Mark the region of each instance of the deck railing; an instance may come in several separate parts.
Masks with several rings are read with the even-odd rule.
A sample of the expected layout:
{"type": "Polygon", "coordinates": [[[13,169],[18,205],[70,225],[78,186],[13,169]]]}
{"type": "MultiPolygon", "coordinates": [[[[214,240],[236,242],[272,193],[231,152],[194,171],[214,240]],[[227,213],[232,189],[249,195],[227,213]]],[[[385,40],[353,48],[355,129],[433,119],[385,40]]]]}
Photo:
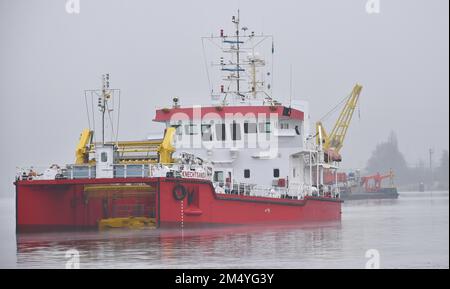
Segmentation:
{"type": "MultiPolygon", "coordinates": [[[[176,164],[115,164],[110,168],[113,172],[112,176],[115,178],[135,178],[158,177],[177,177],[194,178],[209,179],[212,175],[212,168],[208,166],[204,165],[176,164]]],[[[72,164],[62,168],[55,165],[46,168],[41,166],[36,166],[25,168],[17,168],[16,179],[25,180],[40,180],[63,179],[93,179],[97,178],[97,170],[96,165],[91,165],[87,164],[83,165],[76,165],[72,164]]]]}
{"type": "Polygon", "coordinates": [[[313,186],[305,184],[300,184],[290,183],[288,187],[269,186],[271,187],[245,183],[240,183],[228,184],[221,182],[215,182],[214,186],[217,194],[231,194],[248,196],[252,196],[274,198],[295,199],[299,200],[303,199],[307,196],[336,197],[337,193],[333,187],[327,187],[320,191],[313,186]]]}

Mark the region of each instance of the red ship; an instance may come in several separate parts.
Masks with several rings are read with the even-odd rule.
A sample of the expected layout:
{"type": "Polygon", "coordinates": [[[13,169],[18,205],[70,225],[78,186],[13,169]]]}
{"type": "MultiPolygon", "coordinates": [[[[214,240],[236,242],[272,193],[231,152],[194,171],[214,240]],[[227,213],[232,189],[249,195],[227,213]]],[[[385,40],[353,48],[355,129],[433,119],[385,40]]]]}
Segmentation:
{"type": "Polygon", "coordinates": [[[170,226],[195,226],[213,224],[242,224],[339,220],[341,203],[338,199],[327,197],[309,197],[299,200],[249,196],[229,194],[217,194],[210,182],[191,179],[161,178],[130,178],[124,179],[63,180],[45,181],[17,181],[17,231],[53,230],[98,228],[100,220],[107,220],[111,218],[137,217],[154,218],[157,227],[170,226]],[[109,190],[102,198],[89,196],[85,190],[93,185],[112,184],[123,187],[117,190],[109,190]],[[147,187],[145,191],[140,189],[135,191],[129,188],[125,189],[128,196],[120,196],[120,200],[115,198],[114,194],[123,194],[124,187],[135,185],[147,187]],[[187,191],[187,197],[180,199],[174,192],[183,188],[187,191]],[[119,207],[126,208],[119,212],[113,209],[119,207]],[[129,194],[141,195],[143,197],[129,196],[129,194]]]}
{"type": "Polygon", "coordinates": [[[118,132],[113,115],[120,107],[120,90],[110,88],[108,74],[104,75],[102,89],[85,91],[86,104],[97,103],[97,114],[93,105],[88,107],[89,127],[82,132],[76,151],[76,163],[63,166],[54,165],[41,170],[35,167],[20,169],[16,179],[16,219],[18,231],[152,226],[157,227],[173,226],[184,227],[191,226],[322,221],[341,220],[341,202],[337,186],[324,184],[324,171],[337,175],[337,165],[323,148],[320,132],[317,136],[309,134],[309,115],[307,103],[293,100],[287,107],[272,97],[272,73],[266,69],[272,63],[254,51],[265,41],[269,40],[267,56],[274,53],[272,36],[257,35],[240,27],[238,16],[231,19],[235,28],[230,36],[220,29],[220,36],[203,38],[228,55],[229,59],[218,57],[219,80],[224,83],[211,90],[212,105],[205,107],[181,107],[179,98],[174,98],[171,107],[157,109],[154,121],[165,125],[163,136],[137,141],[118,141],[118,132]]]}

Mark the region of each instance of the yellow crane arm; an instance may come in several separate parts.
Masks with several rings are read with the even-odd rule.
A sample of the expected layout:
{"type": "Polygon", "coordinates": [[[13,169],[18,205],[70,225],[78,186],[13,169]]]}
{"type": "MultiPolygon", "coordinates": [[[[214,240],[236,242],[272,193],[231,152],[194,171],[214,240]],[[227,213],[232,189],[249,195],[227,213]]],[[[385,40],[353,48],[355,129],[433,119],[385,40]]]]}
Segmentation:
{"type": "Polygon", "coordinates": [[[325,143],[328,138],[327,132],[326,131],[322,123],[323,122],[318,121],[316,124],[316,142],[319,146],[322,139],[322,145],[325,145],[325,143]]]}
{"type": "Polygon", "coordinates": [[[353,89],[350,96],[347,101],[344,107],[329,136],[326,140],[325,145],[325,149],[334,149],[338,154],[343,145],[343,143],[351,121],[352,117],[357,105],[362,88],[362,85],[356,84],[353,89]]]}
{"type": "Polygon", "coordinates": [[[78,164],[83,164],[88,162],[87,156],[88,154],[88,145],[91,141],[92,136],[94,132],[88,129],[84,129],[81,134],[77,145],[75,155],[76,153],[76,158],[75,163],[78,164]]]}
{"type": "Polygon", "coordinates": [[[159,163],[168,164],[173,163],[174,161],[172,157],[173,152],[175,152],[175,148],[173,144],[174,142],[174,137],[176,130],[176,128],[172,127],[168,127],[165,132],[163,140],[159,146],[158,150],[159,156],[159,163]]]}
{"type": "Polygon", "coordinates": [[[343,146],[344,140],[350,124],[352,117],[357,105],[362,88],[362,85],[356,84],[353,89],[350,95],[347,99],[344,107],[330,134],[328,135],[323,125],[320,121],[316,123],[316,144],[321,145],[326,154],[328,160],[341,161],[341,157],[339,153],[343,146]]]}

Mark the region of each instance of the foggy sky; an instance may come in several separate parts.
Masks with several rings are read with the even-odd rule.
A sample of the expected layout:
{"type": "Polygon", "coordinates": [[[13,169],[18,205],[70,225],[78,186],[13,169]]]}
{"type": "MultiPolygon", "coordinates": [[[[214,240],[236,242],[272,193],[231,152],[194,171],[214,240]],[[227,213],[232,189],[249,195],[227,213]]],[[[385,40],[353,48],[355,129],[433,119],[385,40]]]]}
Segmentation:
{"type": "MultiPolygon", "coordinates": [[[[231,17],[240,7],[242,24],[252,30],[275,35],[274,97],[287,103],[289,96],[289,71],[292,64],[294,98],[310,101],[312,121],[316,121],[348,93],[357,81],[364,86],[361,96],[360,118],[356,112],[342,152],[344,168],[363,168],[377,143],[386,140],[391,130],[397,132],[400,148],[411,165],[428,158],[428,148],[434,148],[436,164],[442,150],[449,148],[449,75],[448,0],[381,0],[381,13],[368,15],[365,10],[366,0],[219,1],[209,0],[182,1],[106,0],[81,0],[81,14],[66,14],[65,0],[0,0],[0,131],[1,135],[0,196],[14,196],[13,183],[16,166],[72,163],[79,134],[87,124],[83,90],[101,87],[101,73],[110,73],[112,86],[122,90],[120,139],[141,139],[162,129],[161,125],[152,123],[155,108],[169,105],[173,96],[179,96],[182,105],[209,104],[208,87],[200,37],[218,33],[219,29],[231,30],[231,17]]],[[[336,115],[325,125],[330,130],[336,115]]]]}

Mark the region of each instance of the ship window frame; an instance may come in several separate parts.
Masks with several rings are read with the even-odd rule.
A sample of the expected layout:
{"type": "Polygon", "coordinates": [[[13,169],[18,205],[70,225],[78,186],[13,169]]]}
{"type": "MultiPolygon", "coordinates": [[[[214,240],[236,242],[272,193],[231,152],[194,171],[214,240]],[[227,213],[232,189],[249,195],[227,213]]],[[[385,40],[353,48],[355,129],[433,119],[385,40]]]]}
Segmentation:
{"type": "Polygon", "coordinates": [[[251,177],[251,173],[250,169],[244,169],[244,178],[249,179],[251,177]]]}
{"type": "Polygon", "coordinates": [[[212,124],[201,124],[201,135],[202,141],[209,142],[213,140],[212,124]],[[208,133],[205,133],[204,128],[207,127],[208,127],[208,133]]]}
{"type": "Polygon", "coordinates": [[[276,178],[280,178],[280,169],[278,168],[274,168],[273,171],[273,177],[276,178]]]}
{"type": "Polygon", "coordinates": [[[280,130],[289,130],[290,125],[289,122],[280,122],[280,130]]]}
{"type": "Polygon", "coordinates": [[[256,134],[258,131],[258,126],[256,122],[245,121],[244,124],[244,134],[256,134]]]}
{"type": "Polygon", "coordinates": [[[259,125],[259,132],[262,133],[270,134],[271,132],[271,123],[270,121],[266,121],[264,122],[260,122],[259,125]]]}
{"type": "Polygon", "coordinates": [[[230,125],[230,126],[231,139],[234,141],[238,141],[242,140],[241,129],[240,123],[233,121],[230,125]]]}
{"type": "Polygon", "coordinates": [[[213,180],[214,182],[223,183],[225,179],[225,172],[223,171],[214,171],[213,176],[213,180]],[[221,173],[221,179],[219,179],[218,175],[220,175],[221,173]]]}
{"type": "Polygon", "coordinates": [[[102,163],[106,163],[108,160],[108,156],[107,152],[101,152],[100,157],[102,163]]]}
{"type": "Polygon", "coordinates": [[[189,135],[192,136],[194,135],[198,135],[198,128],[197,124],[193,123],[189,123],[184,126],[185,130],[185,135],[189,135]]]}
{"type": "Polygon", "coordinates": [[[215,126],[215,132],[216,140],[219,141],[226,141],[226,127],[225,123],[216,123],[215,126]]]}
{"type": "Polygon", "coordinates": [[[175,128],[175,135],[179,135],[178,136],[182,135],[183,131],[182,129],[182,125],[180,124],[174,124],[170,125],[170,127],[175,128]]]}

